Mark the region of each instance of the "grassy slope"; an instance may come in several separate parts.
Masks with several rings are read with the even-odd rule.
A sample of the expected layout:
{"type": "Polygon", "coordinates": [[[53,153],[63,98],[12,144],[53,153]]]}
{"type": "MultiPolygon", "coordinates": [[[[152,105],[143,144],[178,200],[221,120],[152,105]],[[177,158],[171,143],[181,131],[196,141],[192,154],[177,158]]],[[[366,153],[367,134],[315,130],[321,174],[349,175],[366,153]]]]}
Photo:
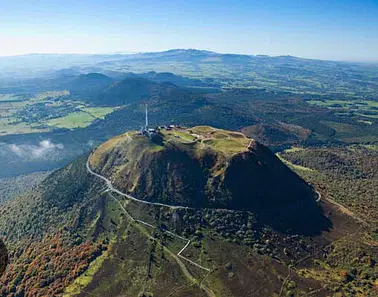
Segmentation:
{"type": "MultiPolygon", "coordinates": [[[[208,169],[214,171],[214,176],[221,174],[224,170],[225,159],[230,159],[238,153],[246,152],[251,140],[240,133],[200,126],[189,130],[183,129],[161,130],[159,134],[160,139],[156,141],[150,141],[146,136],[141,136],[136,132],[121,135],[111,139],[98,147],[91,156],[90,163],[93,168],[110,177],[118,186],[131,192],[139,190],[141,182],[145,184],[150,190],[143,191],[145,195],[153,195],[152,192],[159,193],[157,184],[152,185],[147,179],[144,183],[142,179],[150,174],[161,174],[164,166],[172,166],[172,170],[180,170],[181,166],[185,166],[184,170],[177,172],[177,176],[182,176],[186,183],[181,185],[187,189],[177,193],[176,200],[181,199],[178,195],[184,200],[189,197],[185,192],[204,182],[199,178],[203,175],[199,159],[215,158],[211,156],[219,154],[213,169],[208,169]],[[146,170],[150,169],[151,173],[141,174],[146,170]],[[181,161],[187,165],[178,165],[181,161]],[[189,179],[193,179],[191,185],[189,179]]],[[[163,199],[170,199],[170,189],[166,189],[167,195],[160,193],[163,199]]],[[[164,187],[161,181],[160,186],[164,187]]]]}
{"type": "Polygon", "coordinates": [[[158,201],[164,203],[197,207],[245,208],[265,209],[278,208],[278,205],[293,203],[294,199],[310,200],[311,190],[307,185],[277,159],[269,149],[246,137],[241,133],[217,129],[207,126],[188,128],[161,129],[151,140],[136,133],[116,137],[106,142],[95,150],[90,158],[91,166],[97,171],[110,178],[119,188],[131,193],[135,196],[150,201],[158,201]],[[264,198],[258,193],[265,192],[264,198]],[[277,187],[270,187],[273,182],[277,187]]]}
{"type": "MultiPolygon", "coordinates": [[[[324,201],[324,207],[330,216],[334,212],[332,221],[334,225],[331,233],[325,234],[323,239],[319,238],[320,242],[312,241],[311,245],[316,248],[312,253],[314,258],[319,258],[316,261],[307,263],[303,266],[299,265],[297,270],[301,275],[316,279],[312,285],[308,287],[311,290],[315,290],[320,297],[326,291],[324,286],[316,288],[318,281],[324,284],[336,292],[343,292],[343,294],[352,294],[355,292],[363,273],[371,273],[374,271],[367,267],[362,263],[354,263],[350,262],[342,264],[339,260],[335,259],[335,255],[334,250],[341,249],[345,252],[347,251],[345,244],[348,241],[341,239],[345,236],[350,236],[354,238],[353,240],[360,240],[360,235],[357,233],[359,229],[358,224],[354,223],[352,219],[344,217],[342,207],[339,211],[331,210],[336,207],[324,201]],[[324,246],[327,242],[327,249],[330,249],[330,260],[325,260],[318,254],[320,246],[324,246]],[[346,281],[339,277],[353,272],[355,275],[346,281]],[[320,267],[317,263],[326,263],[320,267]],[[358,267],[355,273],[353,267],[358,267]],[[321,245],[316,247],[319,243],[321,245]]],[[[190,130],[192,135],[185,131],[167,131],[163,132],[164,136],[164,141],[169,142],[173,141],[183,144],[185,148],[193,149],[203,145],[200,138],[207,139],[213,141],[208,144],[214,147],[214,142],[218,141],[218,137],[214,137],[214,132],[210,139],[209,134],[216,131],[208,127],[197,127],[190,130]]],[[[220,296],[231,294],[238,296],[237,290],[244,292],[241,294],[248,294],[248,287],[240,288],[240,285],[236,285],[232,290],[230,281],[235,276],[234,272],[225,270],[227,282],[227,286],[219,280],[220,274],[215,278],[209,277],[208,281],[210,286],[215,289],[220,296]]],[[[231,256],[228,252],[223,251],[220,254],[212,253],[205,249],[201,253],[191,252],[188,255],[192,254],[198,261],[211,261],[209,262],[200,262],[213,264],[215,262],[218,268],[225,264],[217,263],[214,259],[225,252],[229,260],[231,256]]],[[[201,242],[200,246],[205,247],[210,243],[209,238],[217,245],[221,244],[222,239],[214,237],[212,232],[208,233],[203,230],[202,234],[207,234],[201,239],[194,239],[201,242]]],[[[305,281],[296,275],[292,271],[294,283],[291,281],[284,284],[283,288],[288,291],[301,291],[297,287],[298,283],[305,281]]],[[[370,249],[368,241],[364,241],[359,245],[358,249],[362,250],[369,254],[369,257],[376,257],[376,253],[374,249],[370,249]]],[[[375,280],[370,277],[366,279],[363,287],[357,290],[361,293],[371,292],[371,287],[375,280]]],[[[230,238],[230,234],[234,234],[238,231],[221,232],[222,236],[228,238],[231,242],[238,243],[239,241],[238,237],[230,238]]],[[[262,290],[264,289],[268,297],[272,292],[275,281],[273,281],[271,286],[268,290],[262,286],[257,288],[255,283],[252,286],[252,291],[257,289],[262,290]]],[[[115,143],[105,143],[100,149],[103,153],[106,150],[112,150],[115,143]]],[[[221,134],[228,134],[223,131],[216,130],[221,141],[228,138],[221,134]]],[[[275,238],[275,244],[282,247],[286,245],[285,249],[291,245],[287,242],[279,244],[279,240],[275,238]]],[[[295,169],[303,171],[312,171],[305,167],[297,165],[295,169]]],[[[303,254],[301,257],[298,253],[297,260],[312,258],[303,254]]],[[[279,251],[281,248],[276,248],[274,253],[279,253],[275,255],[281,259],[282,255],[279,251]]],[[[126,141],[124,136],[116,139],[122,146],[122,141],[126,141]]],[[[299,152],[304,151],[301,149],[293,149],[289,152],[299,152]]],[[[265,245],[263,251],[259,250],[263,255],[266,251],[267,247],[265,245]]],[[[282,279],[282,268],[276,268],[280,269],[281,277],[279,275],[277,279],[282,279]]],[[[266,268],[273,269],[271,265],[265,264],[266,268]]],[[[305,241],[310,238],[301,237],[301,241],[305,241]]],[[[369,238],[369,234],[362,233],[364,237],[369,238]]],[[[271,276],[268,272],[264,279],[271,276]]],[[[222,146],[223,151],[228,146],[222,146]]],[[[233,151],[228,151],[228,154],[233,154],[233,151]]],[[[95,152],[94,156],[98,158],[101,154],[97,155],[97,157],[95,152]]],[[[250,241],[244,237],[245,241],[250,243],[250,241]]],[[[248,274],[246,269],[242,274],[248,274]]],[[[200,217],[206,217],[210,215],[207,214],[200,217]]],[[[95,167],[97,161],[93,161],[95,167]]],[[[239,148],[237,144],[233,147],[239,148]]],[[[195,224],[193,221],[189,225],[195,224]]],[[[184,231],[189,233],[194,231],[184,231]]],[[[362,257],[360,261],[365,261],[362,257]]],[[[255,243],[253,246],[260,245],[255,243]]],[[[254,259],[252,263],[257,262],[254,259]]],[[[214,213],[209,216],[213,217],[214,213]]],[[[216,231],[220,232],[221,228],[216,231]]],[[[214,251],[214,248],[209,249],[214,251]]],[[[152,224],[153,218],[150,222],[152,224]]],[[[294,255],[289,252],[288,254],[294,255]]],[[[255,274],[253,277],[256,278],[255,274]]]]}
{"type": "MultiPolygon", "coordinates": [[[[181,218],[174,229],[170,217],[175,213],[164,208],[148,207],[122,201],[125,208],[134,216],[141,217],[154,225],[168,226],[169,230],[179,232],[188,226],[197,226],[185,235],[197,243],[186,250],[183,255],[212,269],[209,276],[189,264],[185,264],[197,282],[203,280],[204,284],[214,292],[215,296],[248,296],[258,291],[260,296],[278,296],[281,291],[287,295],[303,296],[312,291],[318,291],[317,296],[325,296],[331,293],[324,285],[336,291],[347,293],[355,289],[355,282],[348,283],[343,287],[343,281],[339,276],[353,268],[344,261],[344,266],[327,261],[320,255],[325,246],[324,238],[334,240],[330,255],[330,261],[335,261],[336,254],[342,253],[345,246],[342,239],[346,236],[358,236],[359,228],[354,222],[335,210],[332,216],[335,223],[335,230],[321,237],[311,238],[290,236],[279,239],[282,235],[271,230],[262,232],[258,237],[257,243],[252,244],[229,238],[230,236],[216,230],[217,226],[204,223],[216,219],[212,213],[204,214],[193,212],[183,216],[179,213],[175,214],[181,218]],[[287,265],[300,246],[296,246],[295,241],[300,241],[305,245],[312,245],[313,250],[305,257],[298,254],[289,277],[286,281],[288,270],[287,265]],[[275,261],[267,255],[269,249],[275,249],[275,261]],[[307,263],[300,263],[302,259],[307,259],[307,263]],[[315,263],[325,263],[322,267],[315,263]],[[289,251],[285,257],[284,249],[289,251]]],[[[174,292],[174,296],[207,296],[200,291],[197,285],[183,275],[175,261],[161,245],[173,251],[178,250],[182,244],[158,231],[125,220],[124,223],[114,220],[117,225],[117,237],[101,267],[90,279],[85,280],[86,285],[79,296],[84,296],[89,293],[94,296],[103,296],[106,291],[107,296],[143,296],[168,296],[174,292]]],[[[242,223],[238,221],[236,213],[229,212],[220,216],[236,224],[236,229],[240,228],[242,223]]],[[[360,287],[361,292],[369,292],[368,287],[360,287]]],[[[364,250],[371,254],[363,245],[359,245],[359,249],[364,250]]],[[[360,263],[359,268],[365,267],[360,263]]],[[[326,208],[333,208],[328,204],[326,208]]],[[[257,224],[254,228],[259,229],[257,224]]]]}
{"type": "MultiPolygon", "coordinates": [[[[90,161],[92,167],[102,167],[104,155],[108,154],[118,149],[126,154],[126,158],[131,157],[137,150],[138,155],[142,155],[143,151],[152,152],[157,152],[168,146],[172,143],[175,145],[180,145],[181,149],[189,151],[194,155],[201,154],[209,148],[229,158],[239,153],[246,151],[252,140],[247,138],[241,133],[228,131],[220,129],[216,129],[208,126],[198,126],[187,130],[185,129],[161,130],[160,133],[162,137],[161,141],[155,143],[150,141],[144,136],[140,136],[137,132],[133,132],[115,137],[104,143],[97,148],[92,155],[90,161]],[[127,145],[127,151],[121,150],[127,145]],[[131,137],[131,142],[129,137],[131,137]]],[[[113,172],[117,171],[117,164],[113,170],[113,172]]],[[[106,167],[101,170],[106,170],[106,167]]]]}
{"type": "MultiPolygon", "coordinates": [[[[89,292],[95,296],[117,296],[121,294],[127,296],[165,296],[172,293],[176,296],[205,296],[196,283],[204,277],[204,273],[186,263],[192,278],[186,276],[168,249],[176,253],[184,243],[168,238],[163,232],[130,222],[118,204],[104,190],[104,183],[92,179],[85,171],[85,157],[52,175],[35,194],[19,198],[1,207],[0,229],[12,253],[12,263],[1,281],[3,285],[0,292],[7,296],[13,292],[23,292],[30,296],[59,296],[65,294],[69,296],[84,296],[89,292]]],[[[375,272],[373,261],[377,261],[374,249],[368,248],[365,243],[369,239],[355,222],[326,202],[322,204],[326,214],[333,223],[332,230],[313,236],[306,236],[292,232],[280,232],[261,223],[255,213],[219,210],[192,210],[174,211],[121,200],[123,205],[134,217],[165,228],[191,239],[193,243],[185,252],[185,256],[213,270],[203,283],[218,296],[249,296],[257,291],[260,296],[273,296],[283,294],[306,295],[309,291],[317,290],[317,296],[330,296],[332,290],[346,296],[355,292],[360,281],[364,284],[357,289],[364,293],[373,292],[372,278],[375,272]],[[342,262],[343,255],[349,255],[350,249],[363,252],[355,257],[346,257],[342,262]],[[288,263],[297,263],[291,270],[288,280],[288,263]],[[347,246],[351,240],[359,245],[347,246]]],[[[111,140],[122,144],[124,135],[111,140]]],[[[111,148],[105,144],[102,149],[111,148]]]]}

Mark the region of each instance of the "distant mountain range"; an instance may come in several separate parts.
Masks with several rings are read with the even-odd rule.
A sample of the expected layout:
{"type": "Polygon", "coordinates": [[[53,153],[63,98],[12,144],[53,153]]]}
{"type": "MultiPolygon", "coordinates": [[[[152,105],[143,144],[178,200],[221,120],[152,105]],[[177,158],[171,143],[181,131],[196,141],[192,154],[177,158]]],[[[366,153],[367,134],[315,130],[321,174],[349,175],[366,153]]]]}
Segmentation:
{"type": "Polygon", "coordinates": [[[223,54],[209,51],[190,49],[174,49],[161,52],[151,52],[132,54],[29,54],[17,56],[12,56],[0,57],[0,71],[4,73],[15,74],[24,74],[25,76],[42,74],[49,71],[54,70],[68,69],[78,67],[85,69],[88,67],[96,67],[100,68],[115,64],[140,62],[149,63],[178,62],[193,63],[215,64],[219,63],[230,64],[242,64],[246,63],[282,65],[286,63],[307,64],[321,64],[331,66],[353,65],[350,63],[307,59],[290,56],[277,56],[275,57],[264,55],[223,54]]]}
{"type": "Polygon", "coordinates": [[[378,66],[374,64],[363,64],[305,59],[289,56],[281,56],[273,57],[261,55],[222,54],[208,51],[176,49],[163,52],[130,54],[96,55],[52,54],[36,54],[8,57],[0,57],[0,87],[17,84],[17,80],[23,80],[33,78],[48,78],[60,76],[85,74],[93,72],[99,72],[112,77],[121,77],[130,72],[139,73],[159,72],[170,73],[199,81],[207,85],[212,84],[219,86],[223,89],[234,88],[265,88],[276,91],[287,91],[299,93],[326,94],[343,94],[348,96],[373,97],[378,94],[378,66]]]}

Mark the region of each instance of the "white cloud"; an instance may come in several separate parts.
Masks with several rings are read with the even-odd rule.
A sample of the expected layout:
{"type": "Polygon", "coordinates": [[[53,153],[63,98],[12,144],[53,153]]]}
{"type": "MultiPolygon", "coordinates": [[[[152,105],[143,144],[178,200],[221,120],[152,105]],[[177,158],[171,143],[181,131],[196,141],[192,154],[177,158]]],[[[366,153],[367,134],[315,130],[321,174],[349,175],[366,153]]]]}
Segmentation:
{"type": "Polygon", "coordinates": [[[18,146],[14,144],[10,145],[9,146],[10,150],[14,152],[14,153],[18,155],[22,155],[22,149],[18,146]]]}
{"type": "Polygon", "coordinates": [[[87,143],[89,147],[94,147],[95,146],[95,142],[93,140],[89,140],[87,143]]]}
{"type": "Polygon", "coordinates": [[[28,159],[44,159],[49,157],[53,154],[58,150],[60,150],[64,149],[64,145],[60,143],[59,144],[55,144],[53,143],[49,140],[44,140],[39,143],[39,145],[20,145],[12,144],[8,145],[8,149],[12,152],[20,157],[28,159]]]}

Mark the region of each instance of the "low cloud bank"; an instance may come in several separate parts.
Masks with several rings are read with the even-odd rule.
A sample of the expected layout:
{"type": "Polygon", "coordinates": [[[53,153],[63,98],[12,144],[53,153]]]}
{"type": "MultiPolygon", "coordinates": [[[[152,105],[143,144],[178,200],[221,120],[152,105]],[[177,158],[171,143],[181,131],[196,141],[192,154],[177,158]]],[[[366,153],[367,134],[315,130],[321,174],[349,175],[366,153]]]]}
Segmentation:
{"type": "Polygon", "coordinates": [[[58,151],[64,149],[64,145],[60,143],[59,144],[55,144],[50,141],[52,140],[44,140],[39,143],[39,145],[20,145],[12,144],[8,145],[8,149],[19,157],[27,159],[41,159],[50,158],[52,154],[53,155],[58,151]]]}

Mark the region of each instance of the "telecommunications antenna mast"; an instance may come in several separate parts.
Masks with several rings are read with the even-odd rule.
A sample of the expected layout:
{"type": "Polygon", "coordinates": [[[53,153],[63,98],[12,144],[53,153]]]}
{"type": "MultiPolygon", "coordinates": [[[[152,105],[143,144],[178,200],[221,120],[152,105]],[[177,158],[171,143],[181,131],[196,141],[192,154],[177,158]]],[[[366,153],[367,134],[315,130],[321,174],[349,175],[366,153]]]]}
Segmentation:
{"type": "Polygon", "coordinates": [[[148,127],[148,107],[146,102],[145,107],[145,128],[147,131],[148,127]]]}

